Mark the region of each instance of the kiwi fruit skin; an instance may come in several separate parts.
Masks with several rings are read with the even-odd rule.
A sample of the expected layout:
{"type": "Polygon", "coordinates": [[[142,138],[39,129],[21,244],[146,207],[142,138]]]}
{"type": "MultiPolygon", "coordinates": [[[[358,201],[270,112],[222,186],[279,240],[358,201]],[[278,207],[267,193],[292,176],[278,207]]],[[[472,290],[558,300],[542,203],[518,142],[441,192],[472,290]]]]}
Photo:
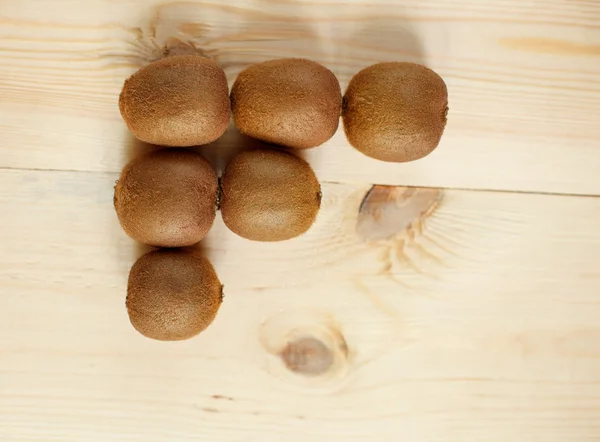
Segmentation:
{"type": "Polygon", "coordinates": [[[146,337],[158,340],[169,341],[188,339],[200,333],[212,323],[222,303],[222,285],[212,265],[208,259],[194,252],[183,249],[161,249],[146,254],[139,258],[131,269],[128,281],[126,305],[130,321],[134,328],[146,337]]]}
{"type": "Polygon", "coordinates": [[[232,87],[231,103],[234,122],[241,132],[251,137],[270,143],[292,148],[309,148],[318,146],[331,138],[335,133],[339,125],[342,98],[340,85],[334,74],[322,65],[309,60],[292,58],[273,60],[250,66],[240,73],[232,87]]]}
{"type": "Polygon", "coordinates": [[[244,238],[257,241],[282,241],[298,236],[307,231],[313,224],[319,211],[321,200],[320,185],[312,169],[304,160],[284,151],[262,149],[243,152],[234,157],[227,166],[221,179],[221,195],[220,204],[223,221],[230,230],[244,238]]]}
{"type": "Polygon", "coordinates": [[[376,64],[362,70],[352,78],[344,95],[342,116],[345,133],[350,144],[365,155],[379,160],[391,162],[404,162],[413,161],[427,156],[438,146],[446,124],[448,108],[448,94],[446,85],[439,75],[424,66],[412,63],[398,62],[390,62],[376,64]]]}
{"type": "Polygon", "coordinates": [[[193,245],[205,237],[213,224],[216,214],[218,194],[218,178],[214,170],[206,160],[196,153],[182,149],[163,149],[135,158],[125,166],[115,187],[114,206],[121,225],[125,232],[135,240],[156,247],[183,247],[193,245]]]}
{"type": "Polygon", "coordinates": [[[119,100],[120,112],[129,129],[139,140],[156,145],[186,147],[207,144],[219,138],[227,129],[230,119],[230,106],[227,81],[224,71],[213,61],[197,55],[175,55],[158,60],[140,69],[125,81],[119,100]]]}

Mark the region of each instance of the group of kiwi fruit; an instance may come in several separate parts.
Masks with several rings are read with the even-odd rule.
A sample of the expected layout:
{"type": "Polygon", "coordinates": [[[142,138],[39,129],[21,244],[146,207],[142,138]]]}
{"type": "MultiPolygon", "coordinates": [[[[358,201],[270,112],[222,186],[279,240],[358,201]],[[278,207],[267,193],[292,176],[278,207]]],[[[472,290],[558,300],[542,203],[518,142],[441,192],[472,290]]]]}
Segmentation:
{"type": "Polygon", "coordinates": [[[131,269],[128,282],[126,305],[131,324],[143,335],[157,340],[183,340],[201,333],[214,319],[223,300],[223,287],[210,261],[191,247],[207,235],[220,209],[225,226],[241,237],[257,241],[279,241],[291,239],[307,231],[315,220],[321,203],[320,184],[308,163],[291,153],[290,149],[313,148],[329,140],[337,130],[341,115],[347,139],[356,149],[369,156],[383,161],[404,162],[419,159],[433,151],[440,141],[446,122],[448,97],[445,82],[430,69],[417,64],[400,62],[380,63],[362,70],[352,78],[344,96],[334,74],[322,65],[306,59],[279,59],[252,65],[239,74],[230,92],[224,71],[212,60],[198,55],[173,55],[153,62],[139,70],[126,80],[119,99],[120,112],[129,129],[139,140],[164,147],[133,159],[125,166],[115,187],[114,206],[121,226],[128,235],[139,242],[158,248],[140,257],[131,269]],[[209,162],[196,152],[184,148],[211,143],[223,135],[232,116],[241,133],[269,144],[269,148],[243,151],[233,158],[219,177],[209,162]]]}

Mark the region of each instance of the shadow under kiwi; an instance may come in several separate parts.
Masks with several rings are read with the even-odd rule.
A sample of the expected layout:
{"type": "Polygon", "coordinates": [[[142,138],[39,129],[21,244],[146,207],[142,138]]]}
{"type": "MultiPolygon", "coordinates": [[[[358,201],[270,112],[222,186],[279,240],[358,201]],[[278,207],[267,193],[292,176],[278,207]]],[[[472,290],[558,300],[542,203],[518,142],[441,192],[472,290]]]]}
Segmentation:
{"type": "Polygon", "coordinates": [[[126,139],[124,152],[123,159],[124,161],[123,166],[129,163],[133,159],[145,154],[158,150],[165,148],[166,147],[150,144],[137,139],[132,133],[128,132],[126,134],[126,139]]]}
{"type": "Polygon", "coordinates": [[[148,10],[146,24],[142,27],[131,28],[131,33],[135,38],[127,58],[149,62],[168,55],[180,53],[194,53],[212,59],[224,69],[227,75],[230,87],[238,73],[249,65],[276,58],[301,57],[319,60],[323,53],[322,48],[323,42],[316,31],[317,27],[313,19],[313,7],[294,0],[287,0],[287,11],[293,11],[293,15],[283,12],[279,5],[261,0],[247,0],[242,7],[225,8],[220,5],[187,1],[162,4],[148,10]]]}
{"type": "Polygon", "coordinates": [[[239,153],[248,150],[252,150],[262,148],[266,146],[266,144],[256,139],[246,136],[239,131],[231,121],[229,126],[225,133],[217,140],[206,145],[196,146],[189,149],[198,153],[210,162],[219,177],[221,176],[228,163],[239,153]]]}
{"type": "Polygon", "coordinates": [[[401,6],[395,5],[391,8],[383,5],[377,10],[364,4],[353,4],[346,12],[352,16],[356,16],[356,20],[348,20],[335,23],[334,42],[334,54],[332,54],[332,70],[336,75],[344,93],[351,78],[361,70],[371,65],[382,62],[409,62],[421,64],[426,64],[423,45],[416,28],[416,22],[404,13],[401,6]]]}

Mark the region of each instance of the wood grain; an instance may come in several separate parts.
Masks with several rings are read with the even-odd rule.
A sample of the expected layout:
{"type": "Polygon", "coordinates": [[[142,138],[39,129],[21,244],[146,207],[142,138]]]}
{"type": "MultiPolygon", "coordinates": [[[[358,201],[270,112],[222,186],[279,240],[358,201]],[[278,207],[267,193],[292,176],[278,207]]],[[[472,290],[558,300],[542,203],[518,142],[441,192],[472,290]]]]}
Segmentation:
{"type": "MultiPolygon", "coordinates": [[[[245,0],[215,1],[104,0],[0,2],[0,244],[0,442],[146,441],[293,442],[308,439],[333,442],[600,441],[600,197],[600,124],[600,2],[593,0],[245,0]],[[165,344],[143,338],[130,326],[124,304],[127,275],[134,260],[146,250],[122,233],[112,207],[113,185],[125,161],[153,147],[133,141],[120,117],[116,101],[125,77],[169,50],[194,49],[216,59],[225,68],[230,85],[244,66],[271,58],[294,56],[313,58],[333,70],[344,88],[355,72],[377,61],[404,60],[425,63],[446,78],[450,94],[450,121],[440,148],[426,159],[403,165],[381,163],[361,155],[349,146],[341,129],[326,145],[304,153],[323,182],[323,206],[315,226],[305,235],[287,243],[247,242],[226,230],[219,216],[208,238],[198,246],[212,260],[225,287],[225,301],[214,325],[194,340],[165,344]]],[[[254,143],[231,129],[219,142],[198,149],[220,170],[234,153],[254,143]]]]}
{"type": "Polygon", "coordinates": [[[285,243],[253,243],[234,236],[218,221],[203,247],[225,285],[225,301],[214,325],[194,340],[167,344],[142,338],[129,324],[124,305],[128,269],[142,250],[122,233],[112,209],[113,174],[75,172],[5,170],[0,173],[0,241],[0,290],[3,302],[0,317],[0,441],[197,441],[293,441],[297,440],[362,441],[595,441],[600,438],[600,270],[600,198],[471,191],[390,190],[387,198],[383,187],[363,202],[371,186],[359,184],[324,184],[323,208],[316,224],[305,236],[285,243]],[[387,227],[386,238],[369,239],[368,230],[381,223],[387,227]],[[387,210],[385,201],[407,210],[387,210]],[[371,227],[365,227],[365,217],[373,217],[371,227]],[[399,231],[390,230],[396,218],[399,231]],[[355,231],[362,218],[361,236],[355,231]]]}
{"type": "MultiPolygon", "coordinates": [[[[3,61],[0,65],[0,129],[3,135],[0,167],[13,168],[117,172],[123,166],[131,141],[117,110],[117,97],[125,78],[140,66],[160,56],[165,46],[192,45],[222,64],[231,83],[241,69],[254,62],[285,56],[311,57],[333,69],[344,87],[354,73],[372,63],[388,60],[406,60],[424,63],[439,72],[448,81],[451,108],[448,128],[439,149],[424,160],[405,165],[387,164],[366,158],[349,146],[341,129],[327,144],[307,154],[322,181],[349,182],[600,195],[600,177],[598,173],[600,129],[596,119],[600,112],[600,2],[594,1],[552,0],[491,0],[472,2],[461,0],[378,0],[372,3],[355,0],[330,0],[326,2],[286,0],[257,0],[165,2],[141,0],[44,1],[28,0],[0,5],[0,49],[3,61]]],[[[228,149],[241,143],[237,136],[226,137],[215,147],[228,149]]]]}

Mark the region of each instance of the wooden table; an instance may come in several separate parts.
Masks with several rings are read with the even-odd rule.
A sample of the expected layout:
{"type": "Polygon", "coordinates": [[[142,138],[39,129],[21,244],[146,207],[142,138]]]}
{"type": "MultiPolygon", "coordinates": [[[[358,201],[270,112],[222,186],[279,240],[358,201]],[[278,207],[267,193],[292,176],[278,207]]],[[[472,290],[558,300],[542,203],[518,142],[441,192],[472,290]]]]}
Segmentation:
{"type": "MultiPolygon", "coordinates": [[[[579,442],[600,440],[600,198],[600,3],[596,0],[327,0],[247,0],[180,2],[145,0],[5,0],[0,3],[0,302],[0,441],[16,441],[188,441],[467,442],[579,442]],[[450,95],[449,125],[439,149],[426,159],[408,165],[373,161],[349,147],[341,130],[328,144],[305,153],[323,184],[324,204],[316,224],[306,236],[284,243],[266,244],[244,241],[226,230],[220,218],[202,247],[214,263],[227,294],[215,324],[195,339],[175,344],[143,339],[130,325],[124,306],[127,275],[132,262],[144,251],[121,231],[112,207],[113,185],[124,162],[148,148],[133,141],[120,117],[116,101],[125,77],[174,45],[192,45],[220,62],[232,83],[239,71],[253,62],[279,57],[309,57],[324,64],[337,74],[344,89],[352,74],[377,61],[404,60],[425,63],[446,78],[450,95]]],[[[220,168],[242,143],[233,128],[221,141],[200,150],[220,168]]]]}

